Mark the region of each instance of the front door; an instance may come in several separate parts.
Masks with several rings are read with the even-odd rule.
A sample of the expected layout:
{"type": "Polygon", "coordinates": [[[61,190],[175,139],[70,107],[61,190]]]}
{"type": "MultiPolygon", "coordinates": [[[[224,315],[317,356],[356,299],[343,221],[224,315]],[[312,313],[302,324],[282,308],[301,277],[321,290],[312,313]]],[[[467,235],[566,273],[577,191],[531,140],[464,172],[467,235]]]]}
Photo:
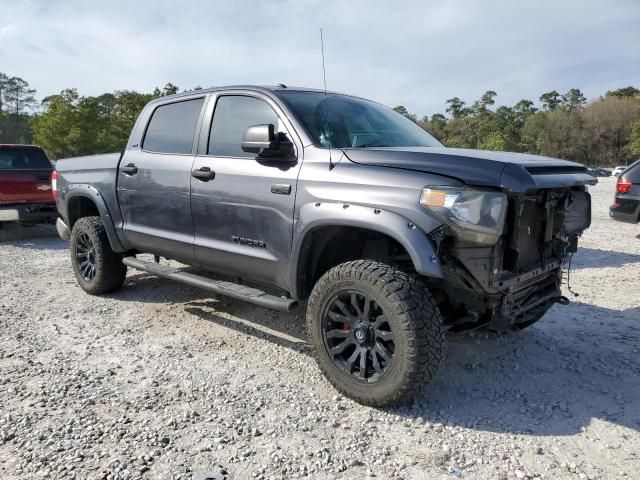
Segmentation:
{"type": "MultiPolygon", "coordinates": [[[[213,118],[207,142],[200,142],[203,153],[196,157],[193,167],[195,175],[191,180],[191,206],[195,232],[194,248],[197,261],[200,265],[241,277],[245,276],[284,288],[288,288],[296,184],[301,161],[295,154],[287,161],[264,158],[242,151],[241,144],[245,129],[251,125],[274,124],[276,131],[285,133],[293,142],[291,126],[283,121],[284,117],[274,102],[257,94],[223,94],[211,99],[214,114],[204,117],[213,118]]],[[[299,157],[300,149],[296,148],[299,157]]]]}
{"type": "Polygon", "coordinates": [[[194,158],[194,139],[204,101],[203,97],[159,105],[154,111],[148,123],[141,147],[127,150],[119,166],[118,179],[118,196],[124,223],[124,231],[127,239],[134,248],[187,262],[194,261],[193,243],[194,231],[190,208],[190,191],[191,171],[194,158]]]}

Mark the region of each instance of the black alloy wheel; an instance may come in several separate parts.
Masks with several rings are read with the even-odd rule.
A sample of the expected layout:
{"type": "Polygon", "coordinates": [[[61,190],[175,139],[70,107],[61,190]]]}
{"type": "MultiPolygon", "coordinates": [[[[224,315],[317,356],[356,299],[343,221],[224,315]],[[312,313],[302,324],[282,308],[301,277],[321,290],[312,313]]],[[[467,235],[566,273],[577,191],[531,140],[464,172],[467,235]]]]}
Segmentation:
{"type": "Polygon", "coordinates": [[[387,317],[382,309],[375,300],[365,293],[357,290],[347,290],[338,293],[330,302],[323,318],[322,329],[325,346],[334,364],[340,369],[352,376],[358,381],[372,383],[382,378],[392,365],[395,348],[395,337],[387,317]]]}
{"type": "Polygon", "coordinates": [[[307,325],[309,342],[318,366],[329,382],[339,391],[360,403],[372,406],[381,406],[408,400],[433,378],[444,353],[443,343],[444,335],[440,313],[426,285],[418,275],[374,260],[362,259],[339,264],[325,272],[314,285],[307,304],[307,325]]]}
{"type": "Polygon", "coordinates": [[[79,218],[73,226],[70,237],[72,269],[80,287],[88,293],[95,295],[111,292],[121,287],[126,277],[126,267],[122,262],[122,254],[113,251],[103,224],[100,217],[92,216],[79,218]]]}
{"type": "Polygon", "coordinates": [[[76,239],[76,265],[79,273],[86,282],[90,282],[95,278],[96,272],[96,268],[95,247],[89,236],[86,232],[80,232],[76,239]]]}

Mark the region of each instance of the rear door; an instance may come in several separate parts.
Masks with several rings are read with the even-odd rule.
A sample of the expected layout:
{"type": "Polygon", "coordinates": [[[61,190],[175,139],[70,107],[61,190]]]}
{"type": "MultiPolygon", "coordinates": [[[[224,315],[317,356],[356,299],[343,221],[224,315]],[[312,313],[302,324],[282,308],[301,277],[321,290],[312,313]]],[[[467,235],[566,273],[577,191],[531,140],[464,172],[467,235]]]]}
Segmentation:
{"type": "Polygon", "coordinates": [[[210,99],[208,111],[205,124],[199,145],[199,153],[194,162],[193,171],[211,171],[209,179],[191,177],[192,198],[191,202],[195,233],[194,249],[198,264],[223,272],[288,288],[296,182],[301,163],[301,146],[292,127],[277,104],[265,95],[256,92],[236,93],[230,92],[216,95],[210,99]],[[250,125],[273,124],[277,132],[284,132],[296,146],[299,157],[294,155],[287,161],[275,161],[242,151],[241,144],[245,129],[250,125]]]}
{"type": "Polygon", "coordinates": [[[187,262],[194,261],[193,245],[194,231],[190,208],[190,190],[191,170],[194,157],[194,146],[204,104],[205,96],[175,100],[156,106],[149,119],[140,145],[127,149],[119,165],[117,189],[119,202],[124,224],[124,232],[128,240],[136,249],[187,262]]]}
{"type": "Polygon", "coordinates": [[[0,207],[9,205],[54,203],[50,181],[52,166],[42,149],[33,147],[9,146],[0,146],[0,207]]]}

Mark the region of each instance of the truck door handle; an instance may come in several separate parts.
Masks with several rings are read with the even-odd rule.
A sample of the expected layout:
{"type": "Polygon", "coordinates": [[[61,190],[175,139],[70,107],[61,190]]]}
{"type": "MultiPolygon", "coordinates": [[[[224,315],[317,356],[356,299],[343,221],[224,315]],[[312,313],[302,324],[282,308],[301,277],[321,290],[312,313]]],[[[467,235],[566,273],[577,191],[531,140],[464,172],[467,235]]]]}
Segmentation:
{"type": "Polygon", "coordinates": [[[211,168],[205,166],[198,169],[192,171],[192,175],[193,177],[205,182],[215,178],[215,172],[210,169],[211,168]]]}
{"type": "Polygon", "coordinates": [[[128,175],[133,175],[137,173],[138,169],[136,165],[132,163],[129,163],[129,164],[123,167],[122,168],[122,172],[128,175]]]}

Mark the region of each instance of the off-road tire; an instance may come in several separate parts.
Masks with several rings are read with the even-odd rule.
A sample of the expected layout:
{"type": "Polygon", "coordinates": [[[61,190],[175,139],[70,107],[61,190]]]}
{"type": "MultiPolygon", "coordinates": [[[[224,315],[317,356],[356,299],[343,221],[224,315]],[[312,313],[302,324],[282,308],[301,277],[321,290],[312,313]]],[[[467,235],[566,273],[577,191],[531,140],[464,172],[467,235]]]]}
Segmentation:
{"type": "Polygon", "coordinates": [[[125,279],[126,273],[126,267],[122,262],[122,256],[112,250],[105,230],[100,217],[96,216],[82,217],[74,224],[71,234],[70,245],[72,268],[78,283],[83,290],[92,295],[98,295],[114,291],[121,287],[125,279]],[[86,235],[93,246],[95,265],[95,275],[91,280],[87,280],[80,271],[77,260],[78,248],[78,238],[82,235],[86,235]]]}
{"type": "Polygon", "coordinates": [[[385,264],[370,260],[357,260],[338,265],[324,274],[315,285],[308,300],[306,320],[308,337],[318,366],[327,379],[338,391],[362,404],[378,407],[411,399],[423,386],[431,381],[444,355],[444,332],[440,313],[427,288],[417,275],[402,271],[385,264]],[[396,338],[395,352],[389,370],[374,383],[360,382],[335,364],[326,347],[323,332],[323,316],[331,301],[338,293],[345,290],[359,290],[374,298],[389,320],[389,325],[396,338]]]}

